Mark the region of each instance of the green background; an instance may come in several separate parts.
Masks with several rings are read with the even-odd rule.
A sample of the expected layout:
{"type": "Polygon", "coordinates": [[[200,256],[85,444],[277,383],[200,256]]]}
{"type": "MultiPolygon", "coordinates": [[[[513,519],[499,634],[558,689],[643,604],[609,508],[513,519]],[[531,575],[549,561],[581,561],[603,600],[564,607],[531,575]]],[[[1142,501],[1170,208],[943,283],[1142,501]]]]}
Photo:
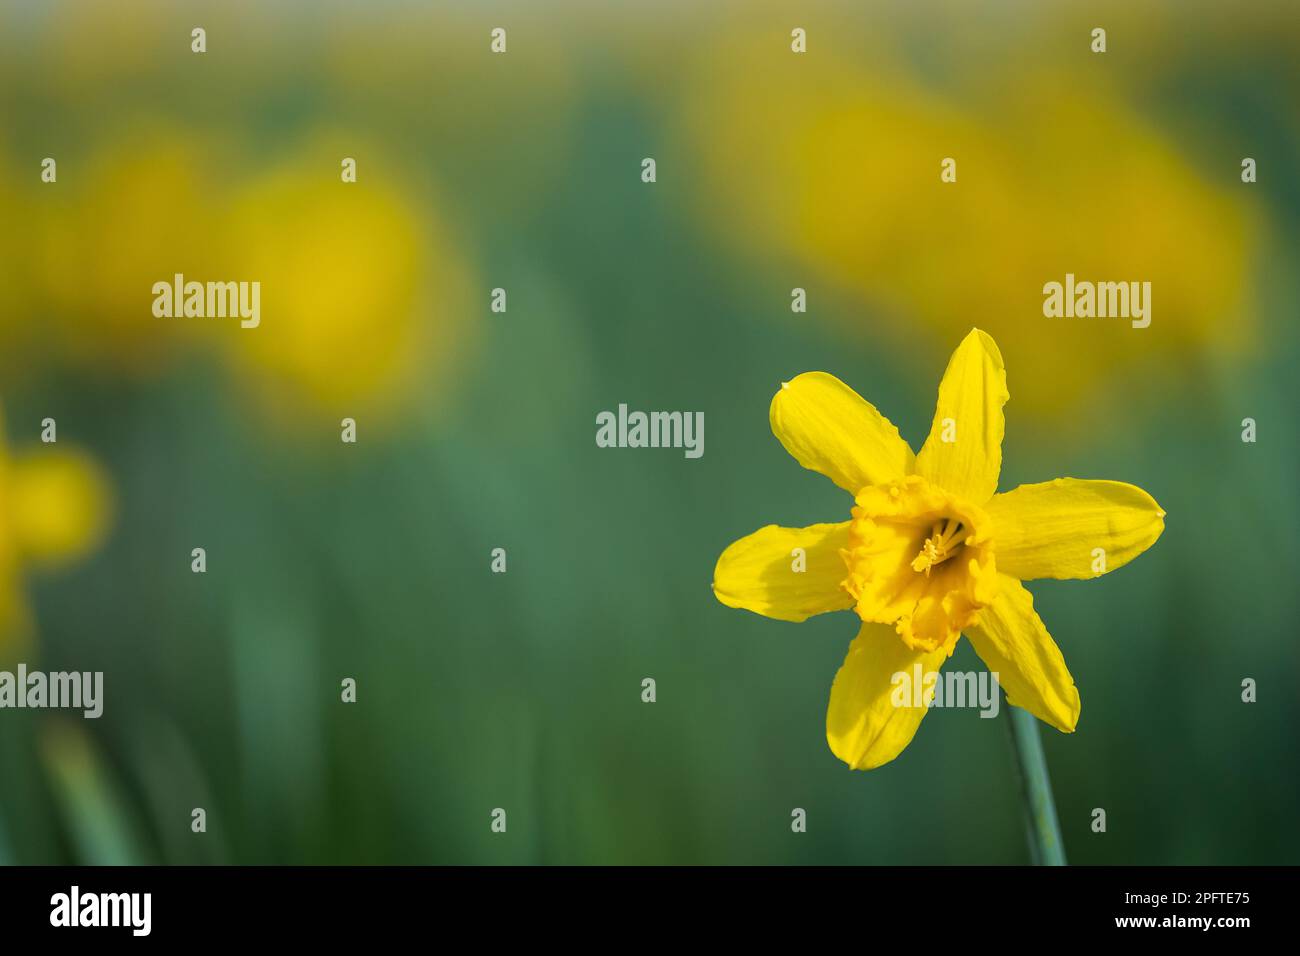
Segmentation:
{"type": "MultiPolygon", "coordinates": [[[[1100,580],[1031,584],[1038,610],[1063,650],[1084,702],[1074,736],[1042,728],[1069,860],[1078,863],[1295,863],[1297,764],[1296,260],[1300,201],[1294,72],[1300,37],[1280,6],[1244,4],[1229,16],[1186,4],[1110,11],[1114,101],[1134,110],[1203,179],[1247,190],[1260,239],[1230,291],[1249,327],[1191,334],[1169,346],[1159,332],[1184,320],[1156,294],[1152,329],[1062,327],[1095,356],[1087,387],[1050,404],[1051,374],[1075,346],[1045,353],[1037,283],[1018,312],[975,295],[943,325],[814,271],[783,244],[743,235],[744,209],[722,209],[679,117],[707,92],[712,51],[728,31],[758,33],[786,58],[791,13],[755,4],[593,12],[581,4],[424,6],[287,4],[275,15],[238,5],[69,4],[0,6],[0,205],[7,244],[3,410],[10,445],[31,444],[45,415],[102,463],[117,500],[112,534],[83,562],[24,583],[38,632],[24,659],[33,667],[104,671],[106,711],[98,722],[48,712],[0,711],[0,861],[22,863],[1019,863],[1028,860],[1005,722],[936,709],[899,760],[871,773],[849,772],[828,750],[823,727],[830,682],[857,628],[850,612],[787,625],[721,606],[708,586],[721,549],[761,525],[844,520],[850,502],[832,483],[799,467],[771,436],[766,411],[777,384],[804,370],[830,370],[878,406],[918,448],[929,426],[938,379],[963,326],[989,330],[1005,354],[1011,389],[1001,488],[1066,475],[1127,480],[1150,491],[1169,514],[1163,539],[1134,564],[1100,580]],[[429,359],[389,408],[358,413],[359,443],[338,442],[339,403],[321,402],[272,421],[228,356],[278,321],[268,297],[258,331],[224,325],[141,369],[75,345],[105,309],[70,271],[59,299],[16,264],[39,246],[49,187],[65,190],[76,223],[84,161],[138,117],[203,138],[212,204],[323,128],[383,145],[394,167],[361,161],[358,191],[400,167],[397,188],[414,218],[437,215],[462,264],[463,297],[431,278],[405,303],[473,344],[429,359]],[[594,415],[618,407],[704,412],[705,454],[596,448],[594,415]],[[487,51],[489,28],[509,27],[511,51],[498,62],[487,51]],[[190,24],[208,23],[207,61],[188,52],[190,24]],[[57,188],[36,181],[44,155],[61,157],[57,188]],[[1260,156],[1260,183],[1239,183],[1239,156],[1260,156]],[[809,288],[809,314],[790,313],[792,287],[809,288]],[[508,288],[508,313],[490,312],[488,289],[508,288]],[[658,183],[640,183],[641,157],[658,158],[658,183]],[[208,573],[190,573],[190,548],[207,548],[208,573]],[[207,809],[208,833],[190,833],[190,808],[207,809]],[[508,573],[489,573],[494,547],[508,549],[508,573]],[[342,678],[358,680],[358,703],[339,702],[342,678]],[[494,807],[507,809],[508,833],[489,832],[494,807]],[[1245,416],[1260,423],[1255,445],[1239,440],[1245,416]],[[808,810],[807,834],[790,832],[794,807],[808,810]],[[1258,703],[1240,701],[1245,677],[1259,681],[1258,703]],[[642,678],[656,679],[657,703],[641,703],[642,678]],[[1095,807],[1107,810],[1107,833],[1090,832],[1095,807]]],[[[810,59],[834,43],[847,60],[869,41],[893,47],[939,101],[961,99],[944,80],[947,58],[1058,61],[1066,78],[1089,70],[1088,19],[1076,9],[862,13],[830,3],[809,12],[810,59]]],[[[143,342],[156,333],[146,287],[136,285],[143,342]]],[[[998,234],[1008,250],[1035,247],[1036,234],[998,234]]],[[[1104,162],[1126,144],[1082,143],[1104,162]]],[[[949,667],[982,667],[965,643],[949,667]]],[[[337,180],[337,153],[322,153],[322,178],[337,180]]],[[[208,224],[196,220],[189,243],[203,249],[208,224]]],[[[364,310],[337,321],[383,322],[364,310]]]]}

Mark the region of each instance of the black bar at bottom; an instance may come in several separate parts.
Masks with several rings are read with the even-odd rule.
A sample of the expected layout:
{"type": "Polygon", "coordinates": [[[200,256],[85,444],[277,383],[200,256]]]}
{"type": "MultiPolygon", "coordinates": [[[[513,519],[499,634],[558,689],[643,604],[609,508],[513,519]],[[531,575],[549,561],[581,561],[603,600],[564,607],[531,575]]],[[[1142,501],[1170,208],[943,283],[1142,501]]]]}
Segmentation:
{"type": "Polygon", "coordinates": [[[1055,939],[1107,935],[1186,940],[1195,935],[1228,943],[1242,933],[1286,928],[1295,868],[1027,868],[1002,867],[872,868],[544,868],[296,867],[124,868],[0,867],[0,922],[6,939],[75,937],[79,943],[139,939],[211,943],[285,939],[298,943],[372,942],[406,935],[447,940],[556,939],[612,943],[621,936],[683,940],[724,933],[734,942],[775,932],[810,933],[878,927],[928,942],[979,938],[1012,941],[1021,933],[1046,931],[1055,939]]]}

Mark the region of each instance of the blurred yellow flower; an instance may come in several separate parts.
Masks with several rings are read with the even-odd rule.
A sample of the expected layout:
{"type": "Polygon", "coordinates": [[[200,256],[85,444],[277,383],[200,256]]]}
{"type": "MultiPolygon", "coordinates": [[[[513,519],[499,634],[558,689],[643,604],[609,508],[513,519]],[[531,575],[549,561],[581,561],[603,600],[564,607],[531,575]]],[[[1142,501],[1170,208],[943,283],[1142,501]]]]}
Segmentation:
{"type": "Polygon", "coordinates": [[[97,463],[84,452],[48,446],[12,457],[0,436],[0,659],[8,658],[27,638],[30,627],[21,578],[27,569],[55,569],[81,558],[101,545],[110,525],[111,501],[108,482],[97,463]]]}
{"type": "Polygon", "coordinates": [[[1123,566],[1151,546],[1163,532],[1165,512],[1141,489],[1124,483],[1065,478],[997,494],[1007,388],[1002,356],[991,336],[973,329],[955,351],[942,378],[931,432],[916,456],[891,423],[843,382],[823,372],[805,373],[782,385],[769,410],[773,432],[800,465],[825,475],[856,498],[851,520],[796,529],[769,525],[727,547],[717,562],[712,589],[722,603],[782,620],[801,621],[814,614],[853,608],[863,623],[832,685],[826,734],[832,751],[853,769],[871,769],[893,760],[910,743],[934,695],[933,683],[915,696],[898,694],[899,675],[936,675],[963,632],[1006,692],[1007,700],[1064,732],[1074,731],[1080,711],[1079,696],[1061,653],[1036,612],[1022,580],[1041,578],[1091,578],[1123,566]]]}
{"type": "Polygon", "coordinates": [[[436,392],[447,384],[472,330],[466,310],[467,280],[464,262],[442,230],[438,212],[421,192],[401,185],[402,179],[378,150],[354,142],[347,145],[322,136],[278,167],[246,185],[235,197],[228,225],[233,252],[223,278],[261,282],[261,323],[256,329],[214,328],[222,347],[254,392],[254,399],[273,416],[324,411],[339,417],[393,409],[418,383],[436,392]],[[357,183],[343,183],[340,178],[342,157],[357,159],[357,183]]]}
{"type": "Polygon", "coordinates": [[[39,187],[32,195],[33,217],[32,270],[26,282],[35,284],[42,311],[50,315],[55,346],[66,360],[100,374],[107,372],[144,374],[156,372],[199,331],[191,323],[159,321],[151,312],[151,285],[176,273],[206,277],[221,257],[220,182],[207,155],[205,135],[150,121],[127,122],[121,135],[96,149],[84,163],[60,162],[58,184],[39,187]]]}
{"type": "MultiPolygon", "coordinates": [[[[252,179],[241,179],[242,164],[233,151],[219,152],[208,137],[140,120],[123,136],[96,150],[84,165],[62,164],[59,183],[23,196],[32,209],[32,240],[14,261],[14,299],[50,316],[44,349],[95,373],[155,374],[185,351],[201,347],[230,361],[260,413],[273,422],[322,412],[340,416],[389,412],[426,379],[436,395],[448,385],[474,329],[466,316],[467,270],[426,194],[407,185],[380,148],[355,138],[317,134],[286,160],[252,179]],[[259,282],[262,320],[256,329],[204,318],[158,317],[153,310],[155,282],[171,283],[177,274],[198,282],[259,282]],[[360,168],[356,184],[340,180],[342,157],[356,157],[360,168]]],[[[24,336],[22,319],[7,308],[0,316],[0,342],[24,336]]]]}
{"type": "Polygon", "coordinates": [[[870,324],[849,310],[811,308],[809,313],[844,315],[849,334],[877,344],[952,340],[978,315],[1035,358],[1021,381],[1030,414],[1059,418],[1117,377],[1153,369],[1152,360],[1167,357],[1173,369],[1204,352],[1231,356],[1252,344],[1250,270],[1260,238],[1258,217],[1242,189],[1235,158],[1213,180],[1192,167],[1185,144],[1171,143],[1106,83],[1080,81],[1078,59],[1064,65],[1016,60],[1014,77],[960,55],[944,65],[959,77],[943,95],[893,59],[884,42],[850,63],[825,46],[806,56],[790,55],[766,37],[709,51],[706,70],[684,111],[684,134],[703,166],[697,209],[734,244],[779,265],[794,287],[824,283],[823,303],[846,292],[873,307],[870,324]],[[1043,315],[1043,285],[1068,273],[1106,281],[1149,280],[1153,288],[1154,322],[1141,332],[1118,323],[1051,320],[1043,315]],[[956,182],[941,182],[941,160],[955,159],[956,182]]]}

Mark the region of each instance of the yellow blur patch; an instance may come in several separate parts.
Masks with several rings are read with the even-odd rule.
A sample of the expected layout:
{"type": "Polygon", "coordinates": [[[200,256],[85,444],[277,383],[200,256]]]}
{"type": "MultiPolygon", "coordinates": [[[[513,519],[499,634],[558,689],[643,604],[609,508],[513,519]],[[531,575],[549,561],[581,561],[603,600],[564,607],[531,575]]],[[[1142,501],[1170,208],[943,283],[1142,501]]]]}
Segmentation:
{"type": "Polygon", "coordinates": [[[100,545],[108,529],[111,507],[108,484],[99,466],[85,453],[51,449],[30,453],[11,462],[7,470],[5,504],[13,553],[21,560],[47,566],[65,564],[83,556],[100,545]]]}

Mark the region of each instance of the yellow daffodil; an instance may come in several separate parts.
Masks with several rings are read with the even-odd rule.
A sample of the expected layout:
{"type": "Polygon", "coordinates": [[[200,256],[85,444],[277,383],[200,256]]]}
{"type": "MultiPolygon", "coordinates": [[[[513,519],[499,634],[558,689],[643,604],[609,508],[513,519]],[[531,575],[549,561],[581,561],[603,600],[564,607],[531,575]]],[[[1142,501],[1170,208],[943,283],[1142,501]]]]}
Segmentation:
{"type": "Polygon", "coordinates": [[[931,433],[916,456],[887,419],[844,383],[824,372],[803,373],[780,387],[769,410],[773,433],[801,465],[828,477],[855,498],[850,520],[801,528],[765,527],[729,546],[717,560],[713,590],[720,602],[781,620],[800,622],[815,614],[852,608],[863,622],[834,681],[827,716],[827,738],[833,753],[855,769],[871,769],[894,759],[911,741],[929,704],[896,704],[895,674],[937,673],[963,633],[1004,689],[1008,700],[1065,733],[1076,729],[1081,701],[1062,654],[1036,612],[1022,580],[1088,578],[1122,566],[1150,547],[1162,533],[1165,513],[1144,490],[1119,482],[1062,478],[997,494],[1007,392],[1005,366],[995,341],[981,330],[971,330],[953,355],[941,382],[931,433]]]}
{"type": "Polygon", "coordinates": [[[41,449],[11,457],[0,434],[0,663],[10,660],[22,646],[30,627],[23,591],[23,572],[29,568],[54,568],[77,560],[100,544],[108,528],[111,509],[108,483],[96,462],[83,452],[42,445],[41,449]]]}

